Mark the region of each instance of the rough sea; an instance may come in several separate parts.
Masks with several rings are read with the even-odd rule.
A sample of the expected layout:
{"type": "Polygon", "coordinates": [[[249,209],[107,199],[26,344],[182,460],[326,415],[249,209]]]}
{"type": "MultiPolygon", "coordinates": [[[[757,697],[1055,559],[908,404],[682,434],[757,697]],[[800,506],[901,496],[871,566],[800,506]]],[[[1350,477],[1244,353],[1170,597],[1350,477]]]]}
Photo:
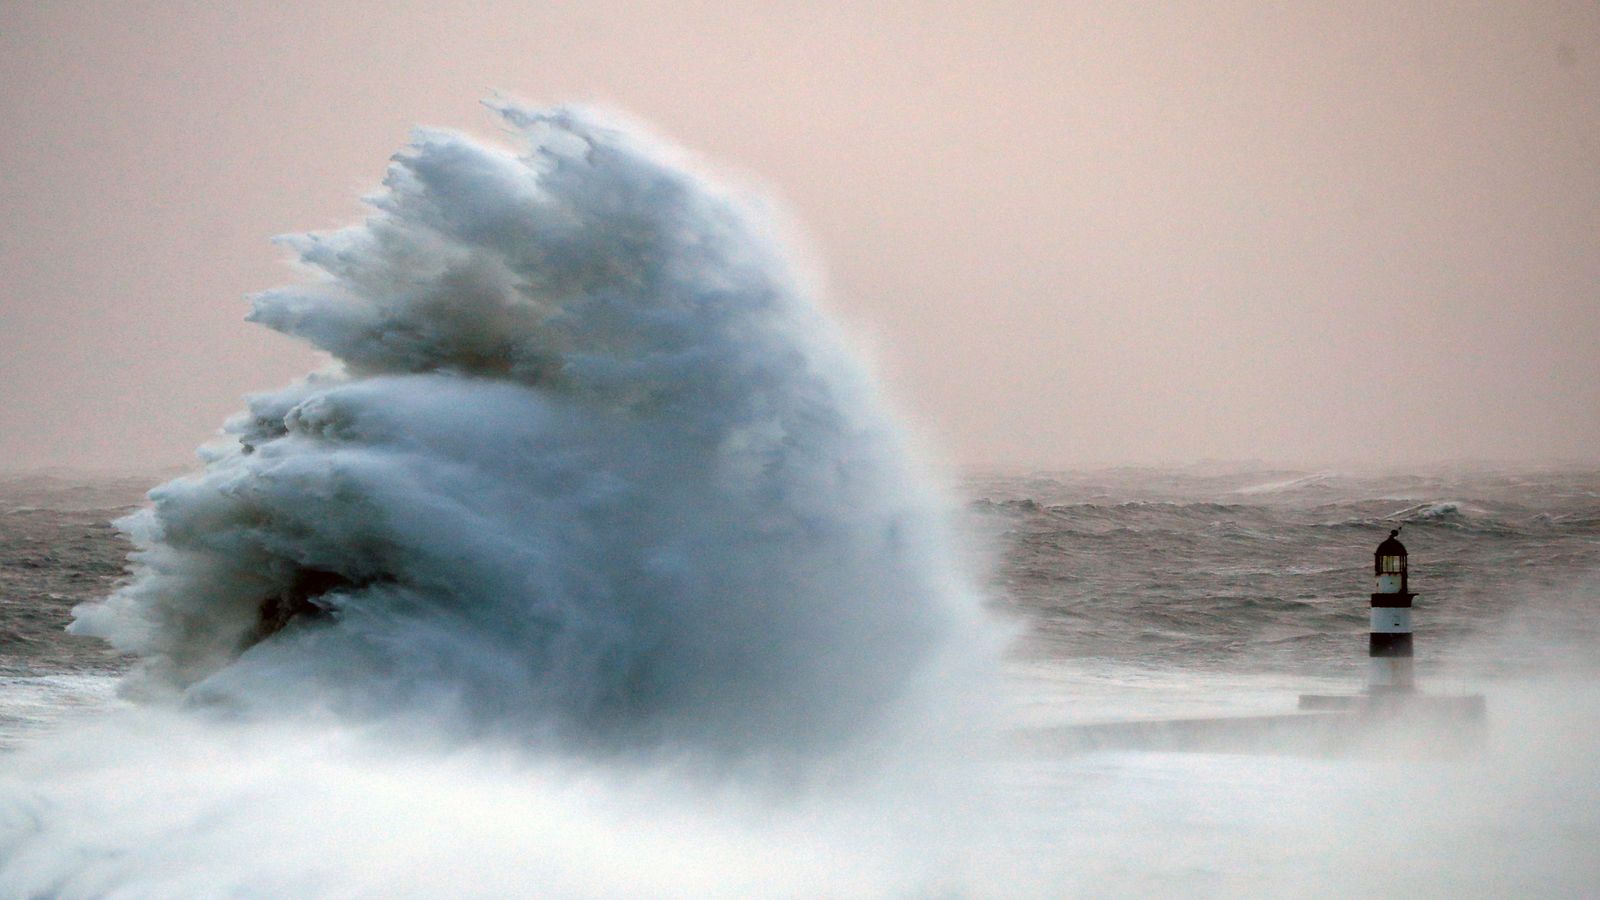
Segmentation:
{"type": "Polygon", "coordinates": [[[150,897],[1588,897],[1600,894],[1600,670],[1596,663],[1600,471],[1591,468],[1444,468],[1380,473],[1222,465],[944,478],[931,471],[785,245],[767,200],[704,174],[702,163],[613,114],[573,107],[538,109],[490,100],[511,148],[423,129],[395,156],[361,223],[284,239],[306,280],[254,296],[249,320],[318,348],[329,364],[291,384],[250,396],[190,472],[100,478],[39,472],[0,479],[0,897],[150,897]],[[1396,527],[1409,549],[1422,690],[1487,697],[1487,734],[1463,754],[1451,723],[1392,723],[1333,754],[1276,739],[1239,753],[1081,740],[1124,722],[1289,714],[1301,693],[1354,694],[1363,689],[1371,552],[1396,527]]]}
{"type": "MultiPolygon", "coordinates": [[[[1004,661],[1008,725],[1021,735],[1070,724],[1291,712],[1299,692],[1358,692],[1364,684],[1370,552],[1390,527],[1399,527],[1411,553],[1419,679],[1425,692],[1483,691],[1490,699],[1490,743],[1465,759],[1202,754],[1050,748],[995,760],[996,778],[1026,812],[1009,811],[1018,845],[1030,851],[952,887],[952,895],[1247,896],[1592,896],[1600,884],[1600,592],[1600,470],[1584,467],[1459,467],[1374,474],[1213,464],[1180,468],[1129,468],[969,477],[959,485],[959,511],[989,562],[989,602],[1019,626],[1004,661]]],[[[58,473],[8,476],[0,485],[0,640],[0,740],[11,753],[51,732],[74,730],[127,704],[115,687],[129,662],[96,639],[66,634],[71,606],[105,595],[122,576],[128,545],[108,523],[134,510],[159,475],[110,477],[58,473]]]]}

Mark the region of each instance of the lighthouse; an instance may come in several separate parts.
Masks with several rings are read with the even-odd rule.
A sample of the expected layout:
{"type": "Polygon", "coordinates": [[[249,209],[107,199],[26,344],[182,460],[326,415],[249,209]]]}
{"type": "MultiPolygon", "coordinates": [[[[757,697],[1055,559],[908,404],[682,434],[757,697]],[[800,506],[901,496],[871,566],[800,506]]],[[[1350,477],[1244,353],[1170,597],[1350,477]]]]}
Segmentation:
{"type": "Polygon", "coordinates": [[[1482,747],[1488,738],[1487,704],[1483,694],[1427,694],[1418,689],[1414,676],[1411,611],[1415,594],[1410,591],[1407,553],[1396,528],[1374,550],[1374,589],[1370,596],[1369,658],[1370,678],[1364,691],[1341,694],[1300,694],[1297,713],[1170,720],[1148,720],[1064,726],[1054,733],[1089,748],[1127,747],[1200,752],[1308,752],[1322,754],[1373,753],[1384,759],[1433,759],[1482,747]]]}
{"type": "Polygon", "coordinates": [[[1321,714],[1330,731],[1325,735],[1329,747],[1368,749],[1386,754],[1413,753],[1431,757],[1441,752],[1469,750],[1482,744],[1487,736],[1487,705],[1483,694],[1425,694],[1417,689],[1413,668],[1412,607],[1415,595],[1409,588],[1407,550],[1399,540],[1399,529],[1393,529],[1374,551],[1374,590],[1370,597],[1369,655],[1370,677],[1365,691],[1354,695],[1300,694],[1300,712],[1321,714]]]}
{"type": "Polygon", "coordinates": [[[1370,666],[1369,694],[1381,694],[1415,691],[1411,613],[1414,594],[1409,590],[1406,547],[1398,540],[1399,530],[1395,529],[1377,548],[1374,554],[1375,591],[1371,595],[1369,648],[1370,666]]]}

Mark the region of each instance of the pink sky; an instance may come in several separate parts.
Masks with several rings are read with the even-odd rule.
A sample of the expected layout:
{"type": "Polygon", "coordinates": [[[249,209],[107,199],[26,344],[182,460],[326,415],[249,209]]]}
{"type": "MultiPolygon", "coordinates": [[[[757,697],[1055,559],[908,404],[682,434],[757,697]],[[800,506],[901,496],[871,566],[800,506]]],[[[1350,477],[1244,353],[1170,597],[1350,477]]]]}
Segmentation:
{"type": "Polygon", "coordinates": [[[813,5],[793,4],[400,4],[0,3],[0,467],[182,465],[249,391],[277,386],[319,364],[314,354],[242,320],[244,294],[292,279],[270,235],[348,223],[415,122],[493,134],[476,101],[495,89],[532,101],[595,100],[632,112],[725,171],[766,184],[794,212],[829,283],[828,303],[873,354],[898,405],[946,460],[972,467],[1042,467],[1223,458],[1389,465],[1448,459],[1600,460],[1600,7],[1593,3],[922,3],[813,5]]]}

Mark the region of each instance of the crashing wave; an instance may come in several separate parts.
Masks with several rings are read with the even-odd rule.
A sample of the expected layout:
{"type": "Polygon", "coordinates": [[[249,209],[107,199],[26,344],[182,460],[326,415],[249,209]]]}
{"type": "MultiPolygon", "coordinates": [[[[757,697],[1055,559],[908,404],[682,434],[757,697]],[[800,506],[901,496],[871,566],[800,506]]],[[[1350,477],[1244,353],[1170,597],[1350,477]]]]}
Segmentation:
{"type": "Polygon", "coordinates": [[[1391,513],[1384,518],[1393,520],[1414,521],[1457,519],[1466,518],[1463,503],[1452,501],[1430,501],[1416,504],[1391,513]]]}
{"type": "Polygon", "coordinates": [[[141,685],[255,711],[325,707],[341,715],[442,714],[472,727],[620,746],[667,743],[745,751],[835,744],[884,725],[957,644],[990,633],[942,518],[869,381],[794,275],[754,205],[691,174],[673,153],[604,115],[577,108],[532,110],[497,102],[491,106],[522,143],[520,152],[492,148],[455,133],[422,130],[392,164],[367,221],[341,231],[284,238],[315,279],[257,296],[250,319],[328,351],[338,369],[256,397],[226,428],[237,443],[208,453],[204,471],[153,490],[150,507],[118,523],[136,545],[132,580],[104,601],[79,607],[74,628],[142,657],[141,685]]]}
{"type": "Polygon", "coordinates": [[[1300,477],[1257,484],[1236,489],[1232,493],[1242,495],[1265,495],[1285,493],[1308,488],[1325,486],[1334,476],[1330,473],[1320,473],[1300,477]]]}

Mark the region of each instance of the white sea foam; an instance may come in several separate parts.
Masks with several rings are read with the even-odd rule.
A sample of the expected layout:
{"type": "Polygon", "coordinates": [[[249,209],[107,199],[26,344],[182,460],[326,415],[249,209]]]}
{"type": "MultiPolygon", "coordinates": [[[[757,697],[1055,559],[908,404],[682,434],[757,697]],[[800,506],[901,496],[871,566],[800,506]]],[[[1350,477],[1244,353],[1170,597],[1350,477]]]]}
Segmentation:
{"type": "Polygon", "coordinates": [[[1456,501],[1433,501],[1414,504],[1388,514],[1385,518],[1405,520],[1424,520],[1448,518],[1470,513],[1481,512],[1456,501]]]}
{"type": "Polygon", "coordinates": [[[22,675],[0,674],[0,749],[10,748],[38,735],[67,728],[85,716],[120,705],[116,697],[115,676],[83,673],[55,673],[42,675],[22,675]]]}
{"type": "Polygon", "coordinates": [[[1318,473],[1284,480],[1279,480],[1257,484],[1239,488],[1233,491],[1234,494],[1250,495],[1275,494],[1289,492],[1309,487],[1324,485],[1334,477],[1331,473],[1318,473]]]}

